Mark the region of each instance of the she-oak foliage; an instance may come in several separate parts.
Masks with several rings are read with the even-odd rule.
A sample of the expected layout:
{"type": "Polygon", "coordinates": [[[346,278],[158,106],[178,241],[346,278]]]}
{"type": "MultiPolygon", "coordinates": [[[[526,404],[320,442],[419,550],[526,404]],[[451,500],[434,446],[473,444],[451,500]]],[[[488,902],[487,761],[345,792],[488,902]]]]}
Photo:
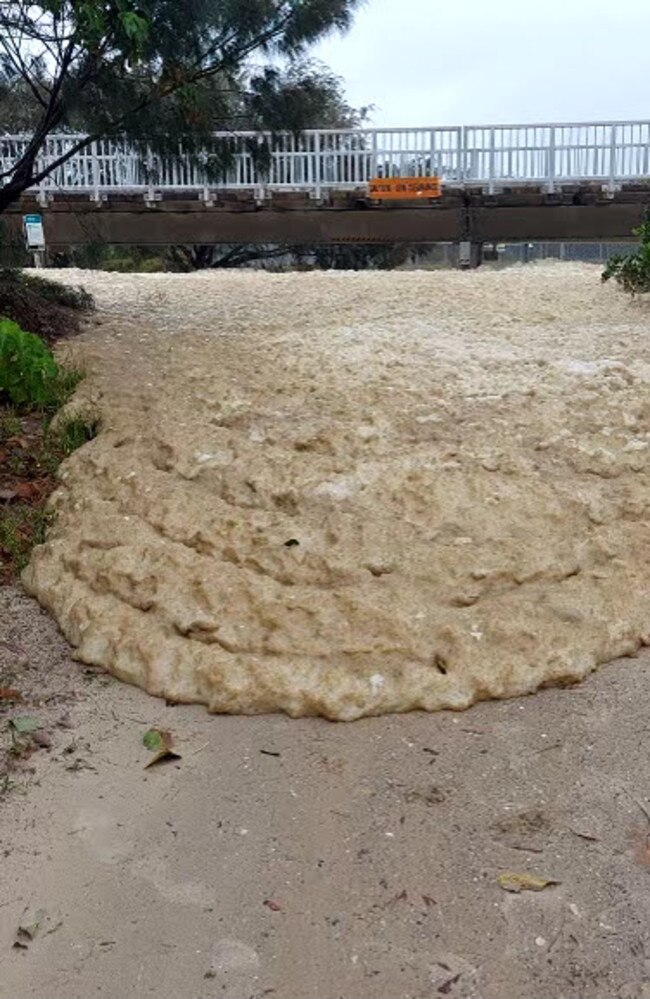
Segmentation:
{"type": "Polygon", "coordinates": [[[92,140],[112,136],[142,141],[161,153],[178,151],[181,136],[185,153],[207,152],[216,175],[226,164],[228,149],[210,139],[214,130],[247,127],[276,128],[281,104],[295,118],[284,126],[300,130],[303,108],[309,108],[309,91],[302,91],[295,71],[308,47],[330,31],[346,29],[361,0],[40,0],[4,0],[0,5],[0,117],[3,105],[11,109],[11,97],[20,98],[21,114],[33,123],[31,140],[18,161],[0,175],[0,211],[92,140]],[[82,130],[88,133],[85,139],[67,149],[59,159],[42,167],[38,158],[49,134],[82,130]],[[288,63],[289,71],[277,71],[278,57],[288,63]]]}
{"type": "Polygon", "coordinates": [[[619,286],[634,297],[638,294],[650,294],[650,209],[645,214],[644,222],[632,232],[639,240],[639,247],[635,252],[625,255],[615,255],[610,258],[602,275],[602,282],[614,279],[619,286]]]}

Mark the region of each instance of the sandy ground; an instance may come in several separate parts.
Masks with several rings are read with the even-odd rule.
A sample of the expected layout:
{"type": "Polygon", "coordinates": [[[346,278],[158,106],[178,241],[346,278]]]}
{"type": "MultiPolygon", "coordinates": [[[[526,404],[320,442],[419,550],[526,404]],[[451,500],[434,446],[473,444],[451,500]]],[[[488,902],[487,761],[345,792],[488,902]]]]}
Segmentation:
{"type": "Polygon", "coordinates": [[[24,795],[16,789],[0,801],[0,998],[5,999],[75,999],[153,996],[170,999],[439,999],[646,999],[650,994],[650,822],[647,703],[650,696],[650,656],[616,662],[570,690],[549,689],[524,699],[479,704],[467,712],[387,716],[341,725],[314,718],[209,716],[202,707],[172,706],[71,661],[52,621],[33,600],[0,590],[0,671],[11,670],[17,686],[40,691],[42,704],[29,708],[47,723],[54,745],[31,756],[15,779],[30,782],[24,795]],[[151,724],[172,729],[182,760],[147,770],[142,735],[151,724]],[[503,871],[528,872],[561,882],[540,892],[505,893],[496,880],[503,871]],[[13,949],[15,932],[37,910],[46,910],[42,931],[26,949],[13,949]]]}
{"type": "Polygon", "coordinates": [[[490,272],[143,275],[71,274],[95,293],[109,323],[85,339],[88,391],[104,417],[104,431],[65,465],[54,530],[33,558],[24,583],[53,614],[81,657],[157,694],[227,713],[285,711],[344,720],[393,711],[466,707],[481,699],[525,694],[547,683],[576,681],[601,664],[649,644],[650,349],[647,306],[599,284],[597,269],[586,265],[552,264],[490,272]]]}

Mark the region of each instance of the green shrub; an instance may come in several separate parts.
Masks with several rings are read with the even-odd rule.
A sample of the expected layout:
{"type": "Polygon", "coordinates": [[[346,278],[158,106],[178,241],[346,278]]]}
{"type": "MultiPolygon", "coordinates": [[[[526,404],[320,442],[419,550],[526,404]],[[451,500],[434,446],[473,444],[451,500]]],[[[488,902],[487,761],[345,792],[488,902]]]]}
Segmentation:
{"type": "Polygon", "coordinates": [[[80,378],[78,373],[61,370],[50,350],[38,336],[23,330],[15,323],[6,319],[0,319],[0,399],[18,408],[34,408],[45,409],[59,406],[69,397],[80,378]]]}
{"type": "Polygon", "coordinates": [[[650,292],[650,211],[648,211],[645,219],[640,227],[634,230],[634,234],[640,238],[640,246],[636,252],[626,255],[616,255],[610,258],[602,275],[602,281],[605,282],[613,278],[624,290],[633,296],[650,292]]]}

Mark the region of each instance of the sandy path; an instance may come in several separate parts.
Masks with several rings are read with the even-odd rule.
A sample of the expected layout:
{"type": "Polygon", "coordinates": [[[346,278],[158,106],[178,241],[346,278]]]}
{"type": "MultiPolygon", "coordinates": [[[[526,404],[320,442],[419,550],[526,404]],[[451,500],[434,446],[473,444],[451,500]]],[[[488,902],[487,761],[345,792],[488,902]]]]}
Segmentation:
{"type": "Polygon", "coordinates": [[[599,285],[595,267],[557,264],[494,273],[226,274],[140,276],[80,275],[112,319],[87,339],[88,384],[104,415],[105,432],[66,464],[55,529],[35,557],[25,583],[54,616],[82,657],[156,693],[223,712],[284,711],[346,720],[392,711],[465,707],[480,699],[524,694],[546,683],[579,680],[598,665],[650,643],[647,596],[649,583],[650,354],[647,306],[599,285]]]}
{"type": "Polygon", "coordinates": [[[0,647],[0,668],[15,667],[24,652],[47,704],[41,709],[52,722],[53,748],[30,757],[35,770],[26,796],[14,791],[0,806],[0,999],[74,999],[158,996],[167,999],[438,999],[646,999],[650,995],[648,823],[640,806],[650,808],[647,705],[650,694],[650,658],[615,663],[570,691],[548,690],[521,700],[484,703],[463,714],[387,716],[341,726],[317,719],[214,717],[197,707],[172,707],[120,682],[84,678],[82,666],[71,662],[52,622],[32,601],[0,592],[0,629],[14,653],[0,647]],[[172,729],[183,757],[177,765],[146,771],[142,734],[152,723],[172,729]],[[506,894],[495,881],[503,870],[534,872],[562,882],[540,893],[506,894]],[[47,910],[54,933],[38,936],[27,951],[10,946],[25,908],[47,910]],[[73,728],[58,729],[53,722],[65,711],[73,728]]]}

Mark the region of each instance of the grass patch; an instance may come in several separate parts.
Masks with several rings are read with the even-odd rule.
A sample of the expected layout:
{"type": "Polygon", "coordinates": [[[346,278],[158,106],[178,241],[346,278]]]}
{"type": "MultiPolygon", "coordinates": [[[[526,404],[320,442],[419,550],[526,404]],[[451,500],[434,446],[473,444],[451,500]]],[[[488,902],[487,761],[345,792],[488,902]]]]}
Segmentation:
{"type": "Polygon", "coordinates": [[[44,541],[47,528],[51,522],[51,515],[39,505],[34,505],[24,502],[18,502],[6,510],[0,512],[0,564],[2,575],[1,581],[7,584],[18,578],[28,563],[32,549],[44,541]]]}
{"type": "Polygon", "coordinates": [[[51,452],[62,460],[86,443],[95,438],[99,431],[100,421],[98,415],[92,411],[69,416],[58,422],[55,430],[48,433],[47,439],[51,441],[51,452]]]}
{"type": "Polygon", "coordinates": [[[17,414],[13,409],[9,408],[4,409],[0,408],[0,444],[4,441],[20,433],[21,425],[21,421],[17,414]]]}
{"type": "Polygon", "coordinates": [[[23,782],[19,782],[12,778],[10,774],[6,772],[2,772],[0,775],[0,798],[12,791],[16,790],[22,793],[26,793],[26,784],[23,782]]]}

